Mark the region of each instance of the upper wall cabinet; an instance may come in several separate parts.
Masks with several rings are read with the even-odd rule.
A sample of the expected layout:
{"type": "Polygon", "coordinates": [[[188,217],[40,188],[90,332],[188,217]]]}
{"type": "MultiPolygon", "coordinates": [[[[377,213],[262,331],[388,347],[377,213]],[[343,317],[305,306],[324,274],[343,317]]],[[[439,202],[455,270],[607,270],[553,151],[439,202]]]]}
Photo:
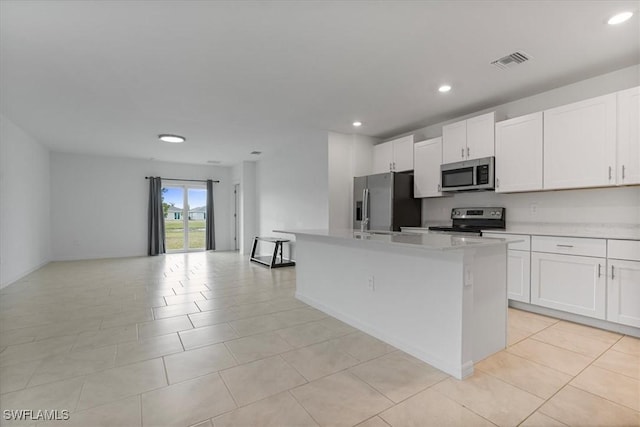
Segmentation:
{"type": "Polygon", "coordinates": [[[615,184],[616,140],[616,109],[617,97],[615,93],[544,111],[544,189],[557,189],[606,186],[615,184]]]}
{"type": "Polygon", "coordinates": [[[414,198],[438,197],[442,196],[440,177],[440,166],[442,162],[442,137],[419,142],[414,145],[414,198]]]}
{"type": "Polygon", "coordinates": [[[543,112],[536,113],[496,123],[495,127],[496,147],[496,192],[516,192],[541,190],[543,185],[543,112]]]}
{"type": "Polygon", "coordinates": [[[443,126],[443,163],[448,163],[485,157],[494,156],[495,150],[494,144],[495,128],[495,113],[493,112],[462,121],[443,126]]]}
{"type": "Polygon", "coordinates": [[[414,166],[413,135],[411,135],[373,146],[373,174],[384,173],[392,171],[396,172],[400,172],[413,170],[414,166]]]}
{"type": "Polygon", "coordinates": [[[617,134],[617,155],[616,184],[623,185],[640,184],[640,86],[617,93],[617,120],[618,125],[617,134]]]}

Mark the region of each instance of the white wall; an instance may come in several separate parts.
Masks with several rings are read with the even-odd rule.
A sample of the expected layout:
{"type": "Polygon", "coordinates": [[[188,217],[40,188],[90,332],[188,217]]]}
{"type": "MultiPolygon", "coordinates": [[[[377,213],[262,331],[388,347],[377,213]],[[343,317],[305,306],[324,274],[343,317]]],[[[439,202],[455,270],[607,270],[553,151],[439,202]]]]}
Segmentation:
{"type": "Polygon", "coordinates": [[[377,140],[366,136],[333,132],[328,133],[328,164],[329,186],[329,229],[351,229],[353,225],[353,177],[371,174],[372,160],[372,147],[377,140]]]}
{"type": "MultiPolygon", "coordinates": [[[[274,236],[273,229],[327,229],[329,221],[328,216],[328,153],[326,132],[311,133],[305,141],[290,144],[275,152],[264,154],[256,164],[256,213],[258,220],[257,234],[264,236],[274,236]]],[[[287,238],[294,238],[290,234],[287,238]]]]}
{"type": "Polygon", "coordinates": [[[0,115],[0,287],[4,287],[48,262],[51,256],[50,223],[50,182],[49,151],[5,117],[0,115]]]}
{"type": "Polygon", "coordinates": [[[241,165],[240,206],[240,244],[239,249],[241,254],[247,255],[251,252],[253,240],[257,234],[256,199],[256,162],[243,161],[241,165]]]}
{"type": "Polygon", "coordinates": [[[51,166],[52,246],[54,259],[62,260],[136,256],[147,255],[148,182],[144,176],[160,176],[168,178],[201,179],[220,179],[220,183],[214,185],[214,203],[216,242],[216,250],[232,250],[232,194],[231,169],[227,167],[181,164],[111,157],[61,153],[51,153],[51,166]]]}

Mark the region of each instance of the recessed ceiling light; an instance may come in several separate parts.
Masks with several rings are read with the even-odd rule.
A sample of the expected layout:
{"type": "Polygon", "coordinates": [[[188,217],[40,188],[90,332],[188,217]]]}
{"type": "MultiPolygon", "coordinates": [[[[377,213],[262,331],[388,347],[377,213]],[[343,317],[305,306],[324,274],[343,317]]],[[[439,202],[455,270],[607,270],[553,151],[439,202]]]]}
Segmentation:
{"type": "Polygon", "coordinates": [[[351,124],[355,127],[359,127],[362,126],[362,122],[359,121],[355,121],[351,124]]]}
{"type": "Polygon", "coordinates": [[[162,141],[170,143],[182,143],[186,141],[186,138],[185,138],[181,136],[168,134],[161,134],[157,137],[162,141]]]}
{"type": "Polygon", "coordinates": [[[453,88],[449,85],[441,85],[438,90],[443,93],[448,92],[453,88]]]}
{"type": "Polygon", "coordinates": [[[628,20],[633,16],[633,12],[627,11],[615,15],[610,18],[607,22],[609,25],[616,25],[624,22],[628,20]]]}

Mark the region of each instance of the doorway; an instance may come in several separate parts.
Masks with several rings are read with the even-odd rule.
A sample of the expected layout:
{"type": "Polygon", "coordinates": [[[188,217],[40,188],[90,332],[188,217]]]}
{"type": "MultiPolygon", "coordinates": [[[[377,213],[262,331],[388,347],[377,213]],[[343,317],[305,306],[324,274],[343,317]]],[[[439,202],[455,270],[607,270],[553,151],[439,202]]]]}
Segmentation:
{"type": "Polygon", "coordinates": [[[205,185],[200,185],[172,183],[166,183],[162,189],[162,203],[165,222],[165,246],[168,252],[176,252],[199,251],[205,250],[206,226],[206,209],[207,191],[205,185]]]}

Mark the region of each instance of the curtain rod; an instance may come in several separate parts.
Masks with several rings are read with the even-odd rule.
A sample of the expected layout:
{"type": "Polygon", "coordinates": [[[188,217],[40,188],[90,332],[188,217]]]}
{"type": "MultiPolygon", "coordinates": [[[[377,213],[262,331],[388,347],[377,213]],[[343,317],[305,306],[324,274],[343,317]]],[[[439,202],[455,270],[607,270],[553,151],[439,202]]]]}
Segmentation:
{"type": "MultiPolygon", "coordinates": [[[[161,177],[162,180],[174,180],[178,181],[197,182],[207,182],[207,180],[187,179],[166,178],[163,178],[161,177]]],[[[221,181],[217,180],[212,180],[214,184],[215,183],[219,183],[221,181]]],[[[145,179],[150,179],[155,177],[152,177],[146,176],[145,179]]]]}

